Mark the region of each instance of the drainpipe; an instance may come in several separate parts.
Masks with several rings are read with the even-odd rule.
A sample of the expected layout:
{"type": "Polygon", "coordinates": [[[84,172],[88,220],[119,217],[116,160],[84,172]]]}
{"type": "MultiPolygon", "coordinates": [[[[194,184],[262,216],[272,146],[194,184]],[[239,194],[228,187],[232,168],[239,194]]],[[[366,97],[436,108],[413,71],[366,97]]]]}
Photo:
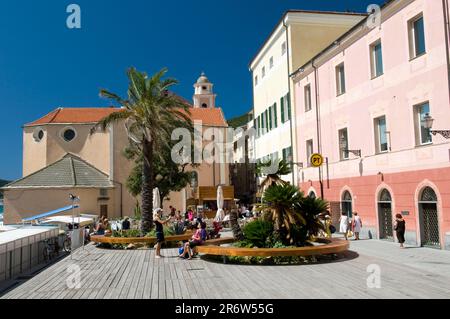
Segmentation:
{"type": "Polygon", "coordinates": [[[449,100],[450,98],[450,62],[449,41],[449,32],[450,34],[449,27],[449,5],[448,0],[442,0],[443,9],[444,21],[445,40],[446,48],[446,59],[447,63],[448,81],[448,88],[449,100]]]}
{"type": "MultiPolygon", "coordinates": [[[[315,92],[315,97],[316,101],[315,105],[316,109],[316,122],[317,136],[317,140],[318,154],[322,154],[321,136],[320,123],[320,110],[319,106],[320,104],[319,83],[318,67],[315,64],[315,60],[312,61],[312,66],[314,70],[315,92]]],[[[323,200],[324,196],[324,190],[322,176],[322,167],[319,167],[319,178],[321,197],[323,200]]]]}
{"type": "MultiPolygon", "coordinates": [[[[288,103],[290,104],[291,113],[290,126],[290,137],[292,154],[292,158],[294,159],[294,155],[293,134],[293,125],[294,115],[293,117],[294,112],[293,111],[295,107],[294,103],[291,103],[291,98],[293,98],[293,95],[291,94],[290,67],[290,56],[289,51],[290,47],[289,42],[288,27],[287,27],[285,19],[283,19],[283,25],[285,29],[286,39],[286,49],[287,65],[288,73],[287,71],[288,91],[289,99],[288,103]]],[[[292,165],[292,185],[295,185],[295,173],[294,166],[296,165],[292,165]]]]}

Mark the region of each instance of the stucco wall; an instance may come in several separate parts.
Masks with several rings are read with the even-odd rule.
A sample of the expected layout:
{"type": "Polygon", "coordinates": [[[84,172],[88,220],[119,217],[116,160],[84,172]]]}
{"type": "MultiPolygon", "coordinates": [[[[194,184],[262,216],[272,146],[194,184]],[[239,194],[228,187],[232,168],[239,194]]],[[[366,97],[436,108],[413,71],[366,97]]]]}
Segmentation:
{"type": "MultiPolygon", "coordinates": [[[[5,191],[5,196],[4,200],[5,204],[4,223],[9,224],[21,223],[22,219],[71,205],[69,198],[69,194],[74,194],[80,197],[80,207],[78,211],[83,214],[89,214],[100,215],[100,204],[108,204],[108,218],[119,217],[112,214],[115,210],[114,203],[114,190],[108,190],[109,202],[98,202],[99,193],[99,189],[67,189],[37,189],[9,190],[5,191]]],[[[72,212],[68,212],[64,215],[70,215],[72,212]]]]}

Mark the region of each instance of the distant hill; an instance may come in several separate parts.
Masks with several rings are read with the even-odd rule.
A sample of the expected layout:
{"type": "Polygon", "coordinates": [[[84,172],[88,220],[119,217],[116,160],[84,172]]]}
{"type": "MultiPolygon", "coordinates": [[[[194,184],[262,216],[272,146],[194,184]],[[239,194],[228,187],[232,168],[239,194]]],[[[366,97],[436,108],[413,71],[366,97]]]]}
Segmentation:
{"type": "Polygon", "coordinates": [[[227,121],[229,126],[235,128],[237,128],[247,124],[249,121],[248,116],[249,118],[249,114],[247,112],[246,114],[233,118],[227,121]]]}
{"type": "Polygon", "coordinates": [[[7,184],[11,182],[9,181],[8,181],[0,179],[0,187],[2,187],[7,184]]]}

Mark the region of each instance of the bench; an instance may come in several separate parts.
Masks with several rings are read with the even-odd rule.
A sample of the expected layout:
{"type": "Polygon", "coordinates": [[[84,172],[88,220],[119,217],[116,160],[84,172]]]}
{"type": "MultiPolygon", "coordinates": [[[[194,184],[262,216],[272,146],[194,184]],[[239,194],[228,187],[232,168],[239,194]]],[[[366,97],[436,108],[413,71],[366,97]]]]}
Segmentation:
{"type": "MultiPolygon", "coordinates": [[[[130,244],[154,244],[158,241],[156,237],[128,237],[130,238],[123,237],[119,237],[97,236],[91,236],[91,241],[96,243],[111,244],[123,244],[121,245],[130,244]]],[[[165,241],[170,242],[187,241],[192,237],[193,233],[189,232],[188,233],[181,235],[165,236],[165,241]]]]}
{"type": "Polygon", "coordinates": [[[219,246],[219,244],[213,245],[205,243],[205,245],[197,247],[197,251],[202,254],[220,256],[262,257],[275,257],[298,256],[302,256],[307,257],[320,255],[335,254],[344,252],[348,250],[350,245],[348,241],[337,239],[326,240],[322,239],[320,240],[325,244],[321,245],[293,248],[248,248],[226,247],[219,246]]]}

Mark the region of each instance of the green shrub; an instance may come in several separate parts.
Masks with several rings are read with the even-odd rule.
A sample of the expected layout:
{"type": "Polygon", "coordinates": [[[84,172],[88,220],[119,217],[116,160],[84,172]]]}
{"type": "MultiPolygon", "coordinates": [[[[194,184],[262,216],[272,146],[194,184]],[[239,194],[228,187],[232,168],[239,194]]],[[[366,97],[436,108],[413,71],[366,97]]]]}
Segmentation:
{"type": "Polygon", "coordinates": [[[250,243],[255,247],[263,248],[267,246],[267,239],[272,235],[273,231],[273,225],[271,222],[262,220],[257,220],[246,224],[243,230],[245,242],[250,243]]]}
{"type": "Polygon", "coordinates": [[[128,230],[124,231],[113,231],[112,237],[128,238],[137,237],[141,237],[141,234],[139,230],[128,230]]]}
{"type": "MultiPolygon", "coordinates": [[[[163,229],[164,236],[171,236],[175,235],[175,232],[173,228],[171,227],[164,226],[163,229]]],[[[156,237],[156,229],[154,229],[147,233],[145,237],[156,237]]]]}

